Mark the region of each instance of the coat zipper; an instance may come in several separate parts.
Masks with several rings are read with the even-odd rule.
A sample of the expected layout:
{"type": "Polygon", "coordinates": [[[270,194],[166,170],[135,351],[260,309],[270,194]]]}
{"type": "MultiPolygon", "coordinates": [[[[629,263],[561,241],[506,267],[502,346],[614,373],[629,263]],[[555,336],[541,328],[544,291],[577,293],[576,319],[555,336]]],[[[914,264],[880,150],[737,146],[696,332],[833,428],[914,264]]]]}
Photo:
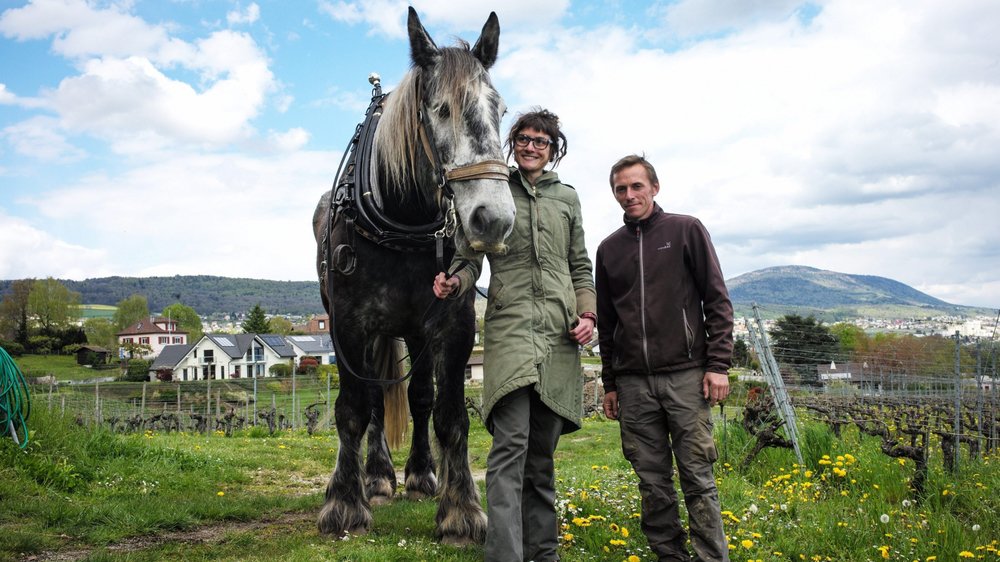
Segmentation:
{"type": "Polygon", "coordinates": [[[642,344],[643,356],[648,374],[651,370],[648,353],[645,309],[646,311],[645,298],[644,263],[643,254],[643,242],[641,225],[637,225],[638,252],[639,256],[639,271],[640,293],[640,310],[642,337],[642,344]]]}

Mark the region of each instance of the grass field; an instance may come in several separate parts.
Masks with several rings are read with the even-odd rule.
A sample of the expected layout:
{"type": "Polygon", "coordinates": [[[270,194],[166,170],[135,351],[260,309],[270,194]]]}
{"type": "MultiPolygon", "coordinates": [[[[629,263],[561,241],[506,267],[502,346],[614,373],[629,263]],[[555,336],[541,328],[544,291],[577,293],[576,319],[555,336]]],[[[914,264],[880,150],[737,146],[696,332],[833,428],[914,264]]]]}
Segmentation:
{"type": "MultiPolygon", "coordinates": [[[[325,485],[334,464],[337,446],[336,433],[322,432],[310,437],[303,431],[288,431],[271,436],[258,427],[233,436],[147,433],[126,435],[82,428],[39,405],[28,420],[32,440],[26,452],[17,449],[9,438],[0,440],[0,560],[345,560],[374,562],[420,560],[478,561],[483,559],[482,547],[455,548],[438,544],[432,536],[436,502],[400,499],[375,509],[375,526],[368,535],[340,538],[319,535],[315,522],[325,485]]],[[[883,456],[876,441],[849,428],[839,440],[821,423],[800,419],[804,466],[797,465],[790,450],[767,449],[745,470],[736,469],[752,443],[738,423],[716,423],[720,457],[716,469],[733,561],[867,561],[1000,560],[1000,469],[995,458],[964,459],[957,474],[943,471],[939,450],[933,450],[926,497],[913,498],[907,486],[913,463],[883,456]]],[[[630,468],[621,455],[617,424],[594,417],[579,432],[564,436],[557,451],[558,509],[563,521],[561,557],[566,561],[654,561],[639,527],[637,488],[630,468]]],[[[477,419],[473,421],[470,437],[470,461],[481,487],[490,437],[477,419]]],[[[393,454],[398,468],[405,462],[405,450],[393,454]]]]}
{"type": "Polygon", "coordinates": [[[97,370],[78,364],[74,355],[22,355],[14,360],[25,377],[32,377],[53,376],[59,381],[80,381],[103,377],[120,376],[120,369],[97,370]]]}

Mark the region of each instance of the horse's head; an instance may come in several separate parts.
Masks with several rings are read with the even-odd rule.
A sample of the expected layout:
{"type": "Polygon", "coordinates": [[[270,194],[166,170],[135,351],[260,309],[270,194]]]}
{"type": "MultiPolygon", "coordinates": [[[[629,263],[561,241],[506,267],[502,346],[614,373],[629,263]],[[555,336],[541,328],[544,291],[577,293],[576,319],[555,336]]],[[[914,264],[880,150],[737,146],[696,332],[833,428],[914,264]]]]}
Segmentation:
{"type": "Polygon", "coordinates": [[[505,104],[491,82],[487,71],[497,59],[499,24],[496,14],[491,12],[479,38],[471,49],[465,44],[458,47],[438,48],[420,22],[412,6],[409,10],[408,25],[413,69],[404,80],[414,80],[415,104],[424,133],[433,146],[417,148],[420,153],[427,153],[430,161],[437,159],[436,171],[446,173],[454,198],[460,224],[467,240],[474,249],[482,251],[497,251],[503,248],[503,242],[512,229],[515,210],[509,189],[500,138],[500,120],[505,111],[505,104]]]}

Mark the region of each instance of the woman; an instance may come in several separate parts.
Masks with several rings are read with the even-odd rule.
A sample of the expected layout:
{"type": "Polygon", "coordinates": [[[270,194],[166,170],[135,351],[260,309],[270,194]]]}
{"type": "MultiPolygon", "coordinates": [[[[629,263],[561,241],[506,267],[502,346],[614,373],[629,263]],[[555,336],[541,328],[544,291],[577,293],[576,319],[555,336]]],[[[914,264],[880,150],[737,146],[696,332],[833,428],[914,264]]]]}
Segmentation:
{"type": "MultiPolygon", "coordinates": [[[[511,170],[510,187],[516,206],[515,223],[504,253],[488,253],[491,273],[485,322],[483,410],[494,441],[488,457],[486,480],[488,515],[486,561],[558,561],[558,525],[555,507],[554,451],[560,435],[579,429],[582,406],[582,380],[578,347],[592,340],[596,303],[591,264],[585,246],[580,203],[576,191],[544,168],[551,162],[554,168],[566,154],[567,142],[556,114],[538,108],[517,118],[507,138],[508,158],[512,155],[518,167],[511,170]]],[[[481,270],[483,256],[462,247],[452,265],[453,277],[440,272],[433,283],[437,298],[456,297],[474,289],[481,270]]]]}

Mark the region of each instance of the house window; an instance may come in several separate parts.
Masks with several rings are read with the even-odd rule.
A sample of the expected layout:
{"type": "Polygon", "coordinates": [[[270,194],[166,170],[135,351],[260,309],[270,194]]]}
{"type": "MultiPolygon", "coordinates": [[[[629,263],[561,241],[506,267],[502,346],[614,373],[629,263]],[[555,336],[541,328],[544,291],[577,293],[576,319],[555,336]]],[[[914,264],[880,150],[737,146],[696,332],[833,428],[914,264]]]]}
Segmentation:
{"type": "Polygon", "coordinates": [[[170,338],[165,336],[160,336],[158,339],[158,343],[162,345],[171,343],[170,342],[170,338]]]}
{"type": "Polygon", "coordinates": [[[130,344],[134,342],[134,339],[130,337],[128,338],[123,338],[122,342],[130,344]]]}
{"type": "Polygon", "coordinates": [[[319,329],[324,330],[326,329],[325,321],[323,320],[319,320],[318,323],[319,329]]]}
{"type": "Polygon", "coordinates": [[[140,345],[144,345],[143,344],[147,345],[151,342],[150,341],[149,337],[140,337],[139,340],[140,345]]]}
{"type": "Polygon", "coordinates": [[[253,361],[260,362],[264,361],[264,352],[263,347],[253,347],[254,356],[253,361]]]}
{"type": "Polygon", "coordinates": [[[233,378],[240,378],[241,374],[241,366],[239,365],[235,365],[237,366],[234,366],[233,378]]]}
{"type": "Polygon", "coordinates": [[[178,336],[174,336],[173,339],[173,343],[176,344],[184,344],[183,337],[178,336]]]}
{"type": "Polygon", "coordinates": [[[205,363],[210,363],[214,362],[214,350],[209,349],[205,349],[207,350],[204,350],[203,359],[205,363]]]}

